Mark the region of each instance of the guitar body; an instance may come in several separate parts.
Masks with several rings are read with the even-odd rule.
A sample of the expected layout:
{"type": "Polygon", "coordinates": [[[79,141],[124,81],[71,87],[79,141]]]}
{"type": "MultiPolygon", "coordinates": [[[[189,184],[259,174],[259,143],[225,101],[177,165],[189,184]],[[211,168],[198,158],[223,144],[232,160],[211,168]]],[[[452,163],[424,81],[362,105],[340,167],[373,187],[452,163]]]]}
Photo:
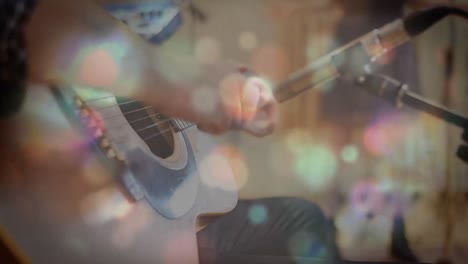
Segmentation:
{"type": "MultiPolygon", "coordinates": [[[[30,86],[23,110],[9,120],[0,120],[0,237],[23,262],[40,263],[198,263],[197,234],[199,216],[205,215],[211,217],[233,210],[237,200],[237,188],[228,162],[209,137],[184,121],[171,119],[154,112],[151,108],[130,100],[82,87],[73,87],[56,89],[40,86],[30,86]]],[[[161,3],[130,4],[109,6],[108,11],[150,42],[160,44],[174,33],[183,21],[177,6],[168,2],[161,3]]]]}
{"type": "Polygon", "coordinates": [[[25,262],[40,263],[199,263],[196,237],[197,219],[200,215],[221,214],[232,210],[237,201],[236,185],[227,161],[208,136],[200,132],[193,126],[181,131],[171,130],[169,134],[171,149],[162,158],[152,152],[152,145],[145,141],[130,124],[123,110],[115,104],[111,121],[103,121],[104,128],[99,137],[90,136],[89,130],[95,132],[94,123],[75,121],[82,120],[83,109],[78,109],[64,97],[56,97],[48,87],[36,86],[30,87],[23,110],[12,119],[1,122],[0,167],[0,224],[2,236],[14,250],[25,262]],[[126,134],[120,142],[113,141],[117,133],[126,134]],[[104,138],[110,142],[108,148],[101,147],[104,138]],[[79,129],[84,123],[93,129],[79,129]],[[70,106],[73,111],[67,111],[63,106],[70,106]],[[115,128],[117,120],[124,121],[115,128]]]}

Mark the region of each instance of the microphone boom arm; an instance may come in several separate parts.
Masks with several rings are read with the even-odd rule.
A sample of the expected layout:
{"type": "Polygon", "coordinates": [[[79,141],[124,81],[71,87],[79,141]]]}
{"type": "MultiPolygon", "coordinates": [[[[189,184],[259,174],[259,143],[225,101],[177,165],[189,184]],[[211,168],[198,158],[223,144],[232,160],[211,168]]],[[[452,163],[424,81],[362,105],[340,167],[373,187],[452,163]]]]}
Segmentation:
{"type": "MultiPolygon", "coordinates": [[[[462,115],[451,110],[444,106],[435,103],[409,90],[407,85],[399,82],[389,77],[378,74],[367,74],[358,77],[355,79],[355,83],[369,92],[374,95],[382,98],[390,102],[400,108],[404,105],[420,110],[463,129],[463,140],[468,144],[468,117],[462,115]]],[[[460,146],[457,151],[457,156],[464,162],[468,163],[468,145],[465,144],[460,146]]]]}

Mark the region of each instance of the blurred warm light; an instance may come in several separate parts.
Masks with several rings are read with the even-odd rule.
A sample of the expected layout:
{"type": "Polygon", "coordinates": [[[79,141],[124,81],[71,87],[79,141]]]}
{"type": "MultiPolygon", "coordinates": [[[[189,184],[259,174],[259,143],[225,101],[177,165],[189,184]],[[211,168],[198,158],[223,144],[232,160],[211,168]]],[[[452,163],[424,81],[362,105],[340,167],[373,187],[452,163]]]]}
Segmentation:
{"type": "Polygon", "coordinates": [[[202,64],[208,65],[213,64],[219,61],[221,57],[222,53],[222,51],[221,46],[219,41],[212,37],[203,37],[199,39],[198,39],[195,44],[195,56],[198,62],[202,64]]]}
{"type": "Polygon", "coordinates": [[[243,31],[239,36],[239,44],[240,48],[246,51],[250,51],[254,50],[257,46],[258,42],[256,34],[252,32],[248,31],[243,31]]]}
{"type": "Polygon", "coordinates": [[[97,87],[105,87],[114,84],[118,79],[122,65],[124,56],[127,54],[128,50],[127,45],[123,41],[114,40],[102,43],[97,43],[80,50],[80,53],[76,57],[75,66],[82,83],[86,85],[97,87]]]}
{"type": "Polygon", "coordinates": [[[372,154],[378,156],[385,156],[391,153],[395,148],[399,144],[407,129],[407,122],[405,122],[401,116],[395,115],[391,115],[387,116],[383,116],[370,126],[367,129],[364,134],[364,144],[367,150],[372,154]]]}
{"type": "Polygon", "coordinates": [[[192,104],[195,110],[198,112],[206,114],[213,114],[216,109],[217,104],[215,96],[213,92],[214,90],[208,87],[199,87],[195,92],[191,100],[192,100],[192,104]]]}
{"type": "MultiPolygon", "coordinates": [[[[225,155],[234,153],[226,150],[224,146],[218,146],[210,151],[210,152],[203,156],[199,163],[199,174],[203,183],[211,187],[215,188],[219,188],[223,190],[230,191],[237,191],[234,175],[233,169],[230,162],[229,158],[225,155]]],[[[237,179],[242,184],[241,178],[237,179]]]]}
{"type": "Polygon", "coordinates": [[[80,77],[83,84],[98,87],[107,87],[112,85],[117,80],[119,72],[119,66],[115,60],[112,56],[107,50],[101,48],[87,54],[84,59],[81,66],[80,77]]]}
{"type": "Polygon", "coordinates": [[[86,157],[82,163],[82,173],[83,177],[88,184],[92,186],[101,186],[109,182],[114,180],[107,169],[101,164],[102,160],[94,155],[92,156],[86,157]]]}
{"type": "Polygon", "coordinates": [[[131,210],[132,206],[123,194],[113,187],[104,188],[90,194],[82,200],[81,205],[82,212],[83,216],[88,223],[93,224],[102,224],[113,220],[120,219],[126,216],[131,210]]]}
{"type": "Polygon", "coordinates": [[[122,205],[119,211],[117,207],[117,215],[120,217],[117,220],[110,238],[114,246],[121,249],[127,248],[137,241],[139,237],[148,227],[152,222],[155,217],[155,213],[153,209],[142,201],[138,204],[135,204],[133,208],[131,213],[126,211],[125,205],[122,205]],[[119,212],[124,213],[119,216],[119,212]]]}
{"type": "Polygon", "coordinates": [[[245,158],[244,156],[238,148],[232,145],[226,145],[220,145],[220,151],[226,158],[233,172],[237,187],[240,190],[247,184],[248,180],[249,173],[245,158]]]}

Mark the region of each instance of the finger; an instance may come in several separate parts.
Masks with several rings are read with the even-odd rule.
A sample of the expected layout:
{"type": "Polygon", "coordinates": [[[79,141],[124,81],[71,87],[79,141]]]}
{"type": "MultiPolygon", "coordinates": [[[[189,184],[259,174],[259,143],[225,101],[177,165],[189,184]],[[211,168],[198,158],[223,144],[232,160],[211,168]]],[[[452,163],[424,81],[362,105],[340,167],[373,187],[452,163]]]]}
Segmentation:
{"type": "Polygon", "coordinates": [[[199,130],[207,133],[215,135],[219,135],[223,133],[225,130],[218,126],[210,125],[202,124],[204,125],[198,124],[197,127],[199,130]]]}
{"type": "Polygon", "coordinates": [[[221,81],[220,86],[221,92],[220,90],[222,101],[223,101],[222,105],[227,115],[227,118],[231,118],[235,122],[241,122],[242,120],[241,90],[245,82],[245,78],[239,73],[235,73],[227,76],[221,81]]]}
{"type": "Polygon", "coordinates": [[[270,101],[270,102],[263,106],[263,108],[256,114],[255,118],[244,124],[243,129],[253,135],[258,136],[265,136],[273,132],[277,122],[277,109],[276,105],[274,101],[270,101]]]}
{"type": "Polygon", "coordinates": [[[253,122],[250,122],[244,125],[243,129],[250,134],[251,134],[257,137],[262,137],[266,136],[270,134],[274,131],[276,124],[275,122],[263,121],[257,121],[253,122]]]}
{"type": "Polygon", "coordinates": [[[243,88],[242,93],[241,101],[242,113],[242,120],[247,122],[255,117],[260,106],[261,96],[262,90],[261,83],[253,78],[249,78],[243,88]]]}

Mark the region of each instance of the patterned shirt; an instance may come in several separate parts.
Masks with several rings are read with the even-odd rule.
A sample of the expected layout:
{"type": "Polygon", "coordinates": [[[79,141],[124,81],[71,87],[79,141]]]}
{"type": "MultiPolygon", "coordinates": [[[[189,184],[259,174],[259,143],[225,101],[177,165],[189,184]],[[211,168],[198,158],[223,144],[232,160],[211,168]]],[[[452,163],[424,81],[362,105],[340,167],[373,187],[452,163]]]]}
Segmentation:
{"type": "Polygon", "coordinates": [[[0,117],[7,117],[18,111],[23,101],[25,95],[27,74],[27,56],[25,46],[25,41],[23,29],[35,5],[36,1],[32,0],[0,0],[0,93],[0,117]]]}

